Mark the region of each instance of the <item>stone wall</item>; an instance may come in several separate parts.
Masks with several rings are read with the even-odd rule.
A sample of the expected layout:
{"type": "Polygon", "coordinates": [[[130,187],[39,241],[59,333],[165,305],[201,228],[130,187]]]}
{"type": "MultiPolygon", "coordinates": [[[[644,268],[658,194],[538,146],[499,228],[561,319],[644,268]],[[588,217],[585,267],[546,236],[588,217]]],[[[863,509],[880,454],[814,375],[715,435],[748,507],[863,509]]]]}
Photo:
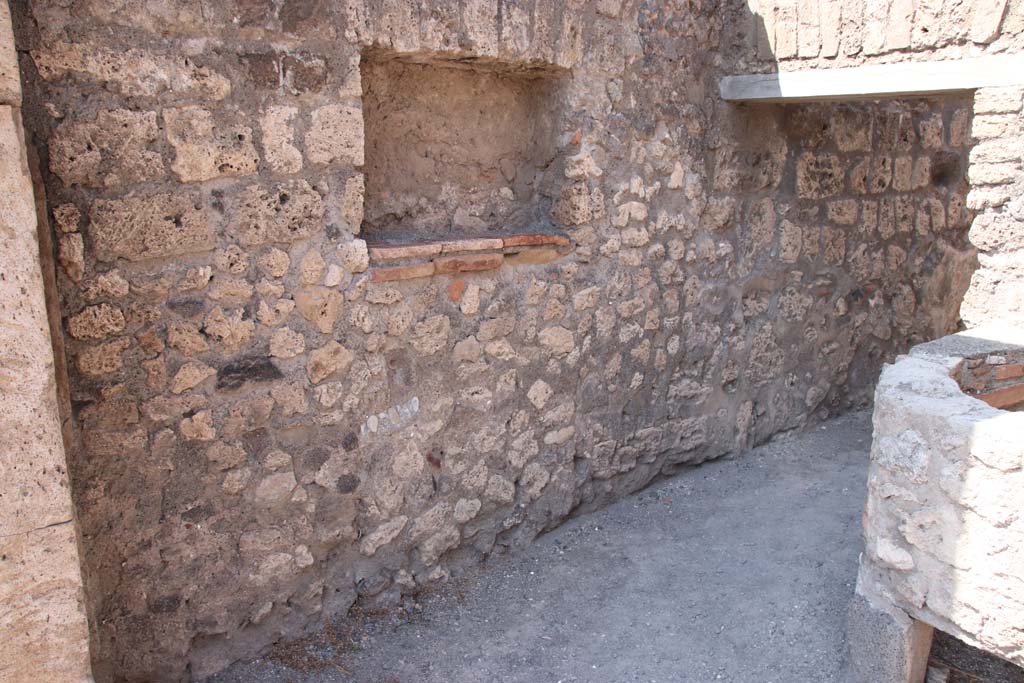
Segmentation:
{"type": "Polygon", "coordinates": [[[1021,588],[1024,565],[1024,531],[1019,515],[1023,505],[1024,451],[1020,443],[1024,420],[1018,404],[1024,399],[1024,340],[1018,328],[979,328],[919,346],[883,371],[876,395],[868,503],[865,514],[866,546],[858,581],[858,592],[881,604],[893,604],[915,618],[1020,665],[1024,665],[1021,588]],[[996,408],[1018,406],[1018,412],[996,408]]]}
{"type": "Polygon", "coordinates": [[[970,229],[970,241],[979,251],[979,268],[974,274],[960,312],[967,326],[973,327],[990,323],[1011,323],[1024,324],[1024,164],[1024,87],[977,90],[974,101],[973,147],[970,152],[968,174],[972,188],[968,196],[968,205],[977,215],[970,229]]]}
{"type": "MultiPolygon", "coordinates": [[[[944,60],[995,54],[1024,53],[1024,3],[1020,0],[926,0],[870,0],[864,3],[820,2],[797,0],[739,0],[729,3],[725,69],[733,74],[839,67],[907,61],[944,60]]],[[[960,311],[967,326],[1024,319],[1024,194],[1024,85],[1019,87],[979,89],[975,94],[968,175],[972,188],[966,203],[976,217],[969,237],[979,253],[979,265],[960,311]]]]}
{"type": "MultiPolygon", "coordinates": [[[[626,494],[682,466],[730,453],[868,400],[880,364],[914,342],[951,332],[972,267],[964,173],[970,112],[963,98],[843,106],[731,108],[717,100],[717,52],[726,24],[716,3],[554,2],[269,2],[39,0],[23,4],[17,20],[31,138],[41,154],[57,255],[75,425],[71,475],[82,528],[96,676],[101,680],[197,679],[284,636],[295,636],[361,601],[383,605],[524,542],[573,514],[626,494]],[[457,60],[471,70],[562,72],[552,147],[529,187],[547,230],[483,220],[476,239],[445,239],[443,229],[417,248],[369,248],[361,233],[366,197],[363,56],[384,48],[410,61],[457,60]]],[[[517,175],[495,181],[479,201],[518,198],[517,175]]]]}
{"type": "Polygon", "coordinates": [[[76,534],[57,400],[55,370],[40,261],[36,208],[22,127],[21,92],[8,4],[0,1],[0,435],[0,575],[0,680],[11,683],[34,681],[62,681],[86,683],[90,680],[88,639],[76,534]]]}
{"type": "Polygon", "coordinates": [[[908,60],[953,59],[987,53],[1019,52],[1024,46],[1024,3],[1018,0],[879,0],[851,3],[840,0],[739,0],[731,3],[734,12],[730,27],[741,73],[754,71],[844,67],[868,63],[886,63],[908,60]]]}

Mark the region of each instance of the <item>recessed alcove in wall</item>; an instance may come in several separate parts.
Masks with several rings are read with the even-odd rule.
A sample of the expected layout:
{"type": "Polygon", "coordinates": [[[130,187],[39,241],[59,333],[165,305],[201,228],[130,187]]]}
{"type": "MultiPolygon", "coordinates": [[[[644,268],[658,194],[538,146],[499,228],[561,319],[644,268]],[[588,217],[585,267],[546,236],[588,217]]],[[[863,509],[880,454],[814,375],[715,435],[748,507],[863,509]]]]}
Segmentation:
{"type": "Polygon", "coordinates": [[[550,224],[551,192],[545,192],[545,179],[557,156],[556,141],[564,71],[551,67],[487,60],[446,58],[438,55],[374,50],[364,54],[361,64],[365,134],[365,166],[366,185],[363,236],[372,243],[429,241],[462,237],[497,236],[545,230],[550,224]]]}

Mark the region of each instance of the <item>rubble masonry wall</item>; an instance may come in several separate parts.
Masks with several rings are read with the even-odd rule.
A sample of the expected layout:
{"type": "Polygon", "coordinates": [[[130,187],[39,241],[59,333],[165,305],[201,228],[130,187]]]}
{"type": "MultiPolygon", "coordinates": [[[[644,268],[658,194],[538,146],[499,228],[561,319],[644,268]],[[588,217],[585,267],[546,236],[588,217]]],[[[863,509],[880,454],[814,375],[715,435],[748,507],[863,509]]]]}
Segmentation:
{"type": "Polygon", "coordinates": [[[14,20],[26,90],[26,125],[41,156],[57,259],[76,439],[70,455],[98,680],[178,680],[203,676],[282,637],[297,636],[354,604],[383,605],[535,537],[571,515],[629,493],[682,466],[732,453],[868,400],[880,365],[912,344],[953,332],[977,257],[966,236],[972,217],[965,178],[973,119],[968,97],[871,104],[731,107],[717,99],[717,76],[735,61],[733,17],[715,3],[554,2],[510,3],[137,0],[36,1],[20,4],[14,20]],[[366,152],[361,62],[379,49],[430,65],[443,83],[446,68],[556,76],[551,149],[446,206],[480,234],[447,234],[445,208],[419,251],[376,250],[363,239],[366,152]],[[537,207],[539,228],[490,220],[527,191],[537,207]]]}

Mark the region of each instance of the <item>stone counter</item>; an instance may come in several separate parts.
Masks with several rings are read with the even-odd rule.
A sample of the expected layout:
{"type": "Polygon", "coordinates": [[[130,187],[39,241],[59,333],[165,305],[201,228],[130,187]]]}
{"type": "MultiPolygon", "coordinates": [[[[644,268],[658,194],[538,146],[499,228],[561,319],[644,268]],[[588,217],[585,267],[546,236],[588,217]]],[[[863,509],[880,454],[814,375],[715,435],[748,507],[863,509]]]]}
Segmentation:
{"type": "Polygon", "coordinates": [[[918,346],[883,371],[876,393],[872,455],[865,523],[866,548],[862,559],[857,592],[878,606],[894,606],[911,617],[1019,665],[1024,665],[1024,438],[1024,413],[1000,409],[989,404],[1016,407],[1012,397],[1022,383],[1020,370],[1024,354],[1024,329],[978,328],[918,346]]]}

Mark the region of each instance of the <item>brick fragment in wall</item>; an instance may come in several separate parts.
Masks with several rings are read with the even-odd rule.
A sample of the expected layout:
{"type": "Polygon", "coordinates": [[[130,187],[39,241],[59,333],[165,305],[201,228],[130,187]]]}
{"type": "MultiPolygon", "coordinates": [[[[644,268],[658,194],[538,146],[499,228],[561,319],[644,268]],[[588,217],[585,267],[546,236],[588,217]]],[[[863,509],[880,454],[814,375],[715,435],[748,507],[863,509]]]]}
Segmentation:
{"type": "Polygon", "coordinates": [[[422,244],[400,245],[393,246],[389,245],[374,246],[369,248],[369,256],[375,261],[387,261],[409,259],[428,259],[441,253],[443,242],[429,242],[422,244]]]}
{"type": "Polygon", "coordinates": [[[435,272],[435,265],[432,261],[427,263],[413,264],[400,266],[382,267],[376,267],[371,270],[371,277],[374,282],[386,282],[419,278],[432,276],[435,272]]]}
{"type": "Polygon", "coordinates": [[[548,263],[562,258],[565,255],[557,249],[550,247],[538,247],[520,250],[514,253],[505,254],[504,262],[510,266],[537,265],[548,263]]]}
{"type": "Polygon", "coordinates": [[[496,269],[502,266],[504,259],[503,254],[486,254],[472,255],[468,254],[457,256],[446,256],[435,259],[434,263],[435,273],[439,274],[480,271],[496,269]]]}
{"type": "Polygon", "coordinates": [[[441,253],[446,254],[450,253],[480,251],[495,250],[500,250],[504,245],[504,241],[500,238],[468,238],[470,239],[448,240],[441,242],[441,253]]]}

